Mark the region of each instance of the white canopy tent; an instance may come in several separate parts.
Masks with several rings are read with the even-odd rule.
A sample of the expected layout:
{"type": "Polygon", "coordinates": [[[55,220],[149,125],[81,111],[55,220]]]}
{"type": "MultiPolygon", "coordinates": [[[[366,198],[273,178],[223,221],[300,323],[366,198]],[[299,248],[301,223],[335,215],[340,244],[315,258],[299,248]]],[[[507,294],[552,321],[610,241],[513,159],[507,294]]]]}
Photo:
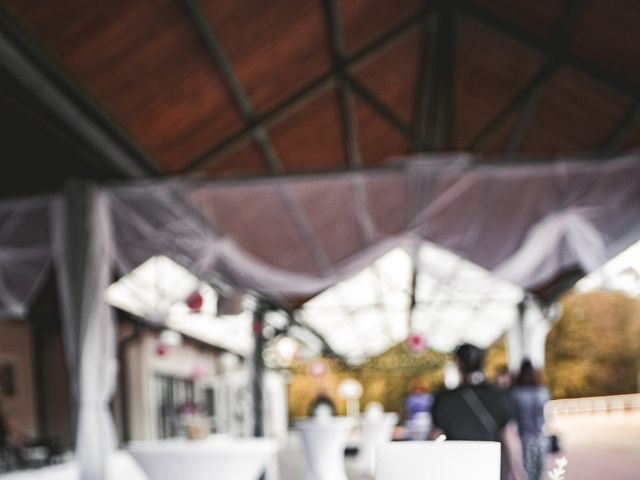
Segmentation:
{"type": "Polygon", "coordinates": [[[219,313],[217,308],[219,295],[211,286],[201,281],[186,269],[167,257],[163,256],[154,256],[109,286],[106,291],[107,302],[111,305],[158,326],[165,327],[242,356],[248,356],[254,347],[251,332],[252,316],[250,311],[244,311],[236,315],[224,315],[219,313]],[[201,296],[202,305],[194,311],[185,302],[195,291],[201,296]]]}
{"type": "Polygon", "coordinates": [[[392,249],[357,274],[329,288],[303,305],[297,313],[301,323],[309,326],[323,337],[334,352],[342,356],[350,365],[356,365],[371,357],[382,353],[408,337],[410,333],[421,335],[429,347],[440,352],[450,352],[463,341],[486,348],[515,324],[518,317],[518,304],[526,298],[523,289],[493,275],[489,272],[440,247],[424,241],[418,243],[417,253],[413,244],[392,249]]]}
{"type": "Polygon", "coordinates": [[[598,289],[602,289],[623,292],[632,297],[640,297],[640,242],[633,245],[618,255],[596,270],[590,273],[577,282],[576,289],[581,292],[586,292],[598,289]]]}
{"type": "MultiPolygon", "coordinates": [[[[71,369],[78,383],[80,435],[93,436],[95,441],[78,442],[80,459],[99,456],[98,445],[105,440],[105,429],[91,427],[105,422],[111,382],[110,375],[97,383],[85,372],[111,371],[114,361],[112,344],[113,324],[103,297],[112,267],[124,275],[154,256],[166,255],[204,281],[223,279],[227,285],[281,301],[291,297],[313,296],[358,272],[395,246],[432,242],[524,289],[538,286],[575,263],[590,272],[640,238],[640,155],[634,154],[612,160],[570,161],[520,166],[475,165],[467,155],[412,159],[396,164],[394,168],[334,175],[235,182],[208,182],[185,178],[110,186],[85,190],[70,188],[65,195],[0,203],[0,312],[14,317],[24,314],[51,262],[56,262],[64,314],[71,369]]],[[[88,472],[100,464],[84,464],[88,472]]]]}
{"type": "Polygon", "coordinates": [[[413,330],[423,335],[427,340],[428,345],[439,351],[446,352],[452,351],[459,344],[465,342],[471,343],[483,348],[488,347],[508,329],[513,326],[518,316],[518,304],[526,297],[523,289],[490,273],[490,272],[443,249],[423,242],[418,253],[415,301],[415,307],[411,313],[413,330]]]}
{"type": "Polygon", "coordinates": [[[409,317],[413,269],[411,255],[399,246],[392,250],[352,277],[336,284],[304,304],[298,313],[299,320],[320,334],[334,351],[352,365],[358,364],[373,356],[379,355],[394,345],[406,339],[409,333],[409,317]]]}

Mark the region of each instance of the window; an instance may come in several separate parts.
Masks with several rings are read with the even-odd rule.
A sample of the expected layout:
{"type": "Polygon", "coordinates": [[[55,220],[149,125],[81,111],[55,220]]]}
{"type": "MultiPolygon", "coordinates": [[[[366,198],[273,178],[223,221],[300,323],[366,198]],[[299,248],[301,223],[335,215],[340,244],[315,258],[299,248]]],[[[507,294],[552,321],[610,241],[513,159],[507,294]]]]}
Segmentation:
{"type": "Polygon", "coordinates": [[[183,426],[181,420],[183,413],[187,410],[196,408],[194,393],[194,382],[189,379],[185,379],[161,375],[157,375],[158,407],[158,432],[159,438],[167,438],[183,435],[183,426]]]}

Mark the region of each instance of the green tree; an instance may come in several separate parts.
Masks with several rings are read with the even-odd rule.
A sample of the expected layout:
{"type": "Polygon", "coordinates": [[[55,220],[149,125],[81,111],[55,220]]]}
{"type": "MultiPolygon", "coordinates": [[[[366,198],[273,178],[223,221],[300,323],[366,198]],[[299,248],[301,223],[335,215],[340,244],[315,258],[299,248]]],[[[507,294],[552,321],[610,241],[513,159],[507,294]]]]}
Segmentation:
{"type": "Polygon", "coordinates": [[[632,393],[637,391],[640,362],[640,302],[617,292],[598,291],[585,294],[569,293],[561,300],[562,316],[550,332],[546,346],[546,378],[554,398],[572,398],[590,396],[632,393]]]}

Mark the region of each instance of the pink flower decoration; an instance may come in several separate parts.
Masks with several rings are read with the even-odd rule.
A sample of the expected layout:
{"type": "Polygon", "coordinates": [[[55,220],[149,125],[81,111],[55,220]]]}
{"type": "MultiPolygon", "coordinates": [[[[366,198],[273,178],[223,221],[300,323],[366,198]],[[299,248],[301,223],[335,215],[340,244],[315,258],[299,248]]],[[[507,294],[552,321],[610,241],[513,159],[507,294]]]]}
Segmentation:
{"type": "Polygon", "coordinates": [[[311,363],[308,368],[308,373],[313,377],[320,377],[324,376],[327,372],[327,366],[322,360],[318,360],[311,363]]]}
{"type": "Polygon", "coordinates": [[[199,364],[194,367],[194,368],[192,372],[192,376],[193,380],[198,380],[202,379],[205,375],[206,373],[206,369],[203,365],[199,364]]]}
{"type": "Polygon", "coordinates": [[[416,353],[423,352],[426,348],[426,344],[425,340],[422,335],[416,333],[412,333],[406,340],[406,344],[410,351],[416,353]]]}

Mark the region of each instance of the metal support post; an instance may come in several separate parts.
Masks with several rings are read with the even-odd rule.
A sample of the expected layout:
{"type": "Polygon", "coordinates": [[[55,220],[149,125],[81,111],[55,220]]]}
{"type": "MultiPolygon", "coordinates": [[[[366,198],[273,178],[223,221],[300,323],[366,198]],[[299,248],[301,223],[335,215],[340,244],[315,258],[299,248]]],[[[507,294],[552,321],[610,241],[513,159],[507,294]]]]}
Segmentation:
{"type": "Polygon", "coordinates": [[[264,437],[264,412],[263,408],[264,404],[263,386],[264,382],[264,371],[265,367],[262,355],[265,343],[263,334],[264,320],[266,310],[264,305],[259,303],[254,313],[253,324],[254,347],[252,377],[254,432],[255,437],[264,437]]]}

